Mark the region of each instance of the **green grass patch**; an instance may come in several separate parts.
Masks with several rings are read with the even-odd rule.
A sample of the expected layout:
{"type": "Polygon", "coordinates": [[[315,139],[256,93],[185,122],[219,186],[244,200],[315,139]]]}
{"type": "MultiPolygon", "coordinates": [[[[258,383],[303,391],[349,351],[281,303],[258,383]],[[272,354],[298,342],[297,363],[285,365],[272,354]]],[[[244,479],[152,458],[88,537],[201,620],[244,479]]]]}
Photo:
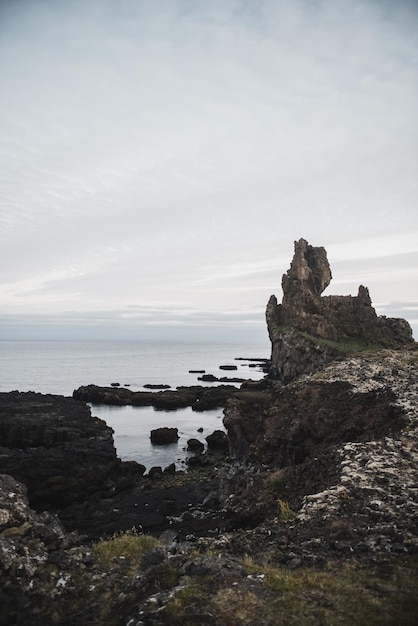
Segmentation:
{"type": "Polygon", "coordinates": [[[296,514],[290,507],[287,501],[283,500],[279,498],[277,501],[278,513],[278,517],[279,521],[284,522],[288,522],[294,519],[296,514]]]}
{"type": "Polygon", "coordinates": [[[390,576],[380,576],[378,570],[366,569],[354,564],[347,564],[338,569],[320,570],[312,568],[300,568],[292,571],[286,568],[265,567],[254,564],[250,559],[246,563],[249,572],[259,575],[264,574],[265,586],[272,594],[268,604],[268,623],[276,622],[288,626],[311,626],[317,624],[323,626],[362,626],[366,624],[370,626],[414,626],[418,612],[417,582],[418,566],[416,562],[406,567],[402,564],[395,565],[390,576]]]}
{"type": "Polygon", "coordinates": [[[363,352],[373,352],[377,350],[381,350],[388,347],[387,343],[372,342],[364,339],[358,338],[347,337],[337,341],[329,339],[318,337],[296,328],[283,326],[279,329],[285,332],[291,332],[298,336],[302,337],[311,343],[321,347],[328,348],[342,355],[348,355],[363,352]]]}
{"type": "Polygon", "coordinates": [[[93,555],[101,567],[106,570],[112,567],[116,561],[124,563],[128,569],[130,568],[137,569],[144,555],[149,551],[159,545],[158,540],[151,536],[139,534],[135,529],[127,532],[114,534],[110,539],[101,539],[98,543],[94,544],[92,549],[93,555]]]}

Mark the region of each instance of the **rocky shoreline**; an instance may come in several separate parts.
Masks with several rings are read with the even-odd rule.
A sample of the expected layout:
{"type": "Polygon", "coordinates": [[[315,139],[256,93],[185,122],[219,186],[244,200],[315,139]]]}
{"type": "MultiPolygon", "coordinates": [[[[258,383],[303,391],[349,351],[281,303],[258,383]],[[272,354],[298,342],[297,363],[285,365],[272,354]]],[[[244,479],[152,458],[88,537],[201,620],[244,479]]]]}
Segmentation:
{"type": "Polygon", "coordinates": [[[118,387],[80,387],[71,398],[14,392],[0,395],[0,624],[40,626],[46,624],[73,626],[83,623],[111,626],[240,625],[244,626],[288,624],[296,626],[318,624],[409,626],[416,624],[418,568],[418,350],[405,321],[378,320],[362,290],[359,299],[337,296],[322,302],[320,293],[330,276],[325,253],[301,240],[284,283],[285,299],[281,309],[269,302],[266,314],[272,343],[272,368],[263,380],[234,386],[200,387],[136,392],[118,387]],[[228,448],[222,444],[197,453],[187,472],[168,467],[145,475],[143,465],[117,459],[110,428],[92,415],[86,401],[166,407],[190,406],[196,410],[223,406],[228,448]],[[389,329],[381,344],[376,345],[377,329],[389,329]],[[358,338],[348,336],[357,323],[362,330],[358,338]]]}
{"type": "MultiPolygon", "coordinates": [[[[90,623],[133,624],[171,624],[170,607],[181,588],[186,589],[210,577],[212,594],[219,594],[220,585],[231,585],[231,590],[266,596],[265,569],[284,567],[290,572],[313,568],[323,571],[352,563],[369,571],[397,571],[400,558],[412,573],[418,552],[417,508],[418,415],[418,352],[415,346],[404,350],[388,350],[331,363],[326,369],[285,386],[275,381],[264,381],[265,389],[245,390],[228,401],[224,415],[230,443],[229,455],[205,454],[199,467],[153,479],[142,475],[132,463],[119,462],[109,444],[107,425],[97,423],[80,401],[30,394],[8,394],[0,400],[8,416],[14,403],[21,422],[8,440],[15,443],[18,429],[28,443],[28,432],[22,427],[25,401],[27,416],[55,415],[57,433],[50,426],[35,433],[49,467],[60,449],[71,456],[85,438],[90,460],[89,480],[78,467],[78,476],[86,489],[74,491],[74,474],[67,475],[73,491],[51,474],[40,489],[32,486],[39,481],[19,459],[19,482],[3,446],[0,454],[1,587],[23,598],[26,609],[2,608],[18,625],[30,611],[32,623],[77,624],[73,612],[76,572],[81,566],[86,585],[120,589],[112,599],[111,619],[90,623]],[[102,536],[111,537],[117,530],[160,538],[132,578],[122,573],[126,555],[120,554],[101,575],[93,551],[102,536]],[[76,438],[78,419],[69,427],[67,421],[56,419],[77,408],[90,436],[76,438]],[[326,397],[328,404],[311,428],[323,427],[316,440],[301,418],[315,415],[326,397]],[[97,476],[93,472],[96,445],[103,455],[104,440],[106,462],[97,476]],[[45,485],[50,485],[55,501],[48,513],[43,510],[45,485]],[[134,588],[134,598],[122,596],[122,581],[134,588]],[[155,581],[167,575],[167,569],[174,568],[172,585],[155,581]],[[48,612],[51,602],[60,618],[55,623],[48,612]],[[280,420],[286,423],[286,438],[280,427],[280,420]],[[57,484],[66,492],[57,498],[57,484]],[[351,418],[356,429],[347,430],[351,418]],[[304,441],[303,456],[298,447],[304,441]]],[[[92,620],[93,594],[87,594],[80,614],[92,620]]],[[[232,623],[253,624],[250,618],[232,623]]],[[[27,466],[36,469],[34,460],[27,466]]]]}

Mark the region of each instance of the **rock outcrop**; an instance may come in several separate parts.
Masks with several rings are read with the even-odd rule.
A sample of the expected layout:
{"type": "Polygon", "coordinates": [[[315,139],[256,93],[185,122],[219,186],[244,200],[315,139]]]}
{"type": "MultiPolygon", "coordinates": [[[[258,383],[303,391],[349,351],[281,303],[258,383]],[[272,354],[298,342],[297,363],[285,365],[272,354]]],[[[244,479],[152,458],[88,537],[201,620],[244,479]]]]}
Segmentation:
{"type": "Polygon", "coordinates": [[[9,576],[32,577],[38,568],[46,564],[51,551],[69,548],[73,542],[79,541],[76,532],[69,535],[56,517],[47,512],[37,513],[30,508],[25,486],[8,475],[0,474],[0,572],[6,572],[9,576]]]}
{"type": "Polygon", "coordinates": [[[0,393],[0,473],[9,474],[26,485],[31,506],[38,509],[60,507],[85,498],[101,489],[107,484],[109,477],[118,467],[120,463],[116,456],[113,440],[113,431],[104,421],[91,416],[90,409],[85,403],[59,396],[38,394],[33,392],[22,393],[16,392],[0,393]]]}
{"type": "MultiPolygon", "coordinates": [[[[145,467],[133,461],[123,462],[117,458],[113,442],[113,432],[104,421],[91,416],[90,408],[83,402],[59,396],[28,393],[11,392],[0,394],[0,474],[8,474],[11,482],[16,480],[25,485],[18,491],[11,487],[8,493],[23,494],[35,511],[47,510],[58,515],[67,530],[76,531],[91,538],[139,527],[148,532],[158,532],[168,527],[181,529],[187,534],[200,532],[204,534],[219,526],[219,512],[212,512],[209,505],[202,508],[202,502],[216,487],[216,479],[211,476],[210,466],[196,479],[187,481],[181,471],[177,480],[174,464],[158,471],[159,477],[165,476],[165,487],[162,481],[153,482],[151,471],[144,477],[145,467]],[[199,508],[196,516],[190,514],[194,507],[199,508]],[[184,512],[189,515],[188,521],[181,518],[184,512]]],[[[15,506],[21,499],[12,500],[2,508],[0,495],[0,523],[19,525],[26,522],[25,513],[18,520],[15,506]],[[13,511],[7,513],[9,504],[13,511]]],[[[157,433],[157,442],[178,441],[177,428],[162,428],[157,433]]],[[[220,457],[213,452],[214,463],[220,457]]],[[[205,461],[209,463],[209,455],[205,455],[205,461]]]]}
{"type": "MultiPolygon", "coordinates": [[[[293,547],[292,554],[305,563],[314,563],[332,553],[357,556],[418,554],[418,537],[415,520],[418,507],[417,474],[418,452],[418,395],[417,348],[399,350],[385,350],[364,356],[359,355],[331,364],[322,371],[287,385],[272,381],[269,391],[259,392],[265,395],[264,401],[232,399],[227,407],[224,422],[228,432],[231,450],[241,467],[269,465],[264,475],[279,504],[286,502],[294,513],[288,532],[293,547]]],[[[233,484],[234,499],[227,495],[224,504],[228,516],[236,522],[250,511],[256,512],[266,504],[266,491],[247,469],[247,476],[239,489],[233,484]]]]}
{"type": "Polygon", "coordinates": [[[394,347],[413,343],[411,327],[406,320],[377,316],[366,287],[360,285],[357,296],[321,296],[323,292],[330,283],[332,276],[325,249],[321,247],[314,247],[305,240],[301,239],[295,243],[295,252],[290,268],[282,278],[283,300],[279,305],[276,296],[272,295],[267,305],[266,316],[269,335],[272,345],[272,354],[271,377],[286,383],[305,373],[309,374],[320,369],[327,363],[347,349],[353,349],[356,343],[361,346],[370,345],[384,347],[394,347]]]}
{"type": "Polygon", "coordinates": [[[219,385],[215,387],[195,386],[181,386],[174,390],[167,390],[155,392],[135,392],[124,388],[104,387],[94,385],[80,386],[73,393],[73,398],[91,403],[121,406],[129,405],[136,406],[152,406],[158,410],[172,410],[184,408],[189,406],[195,411],[203,411],[216,408],[224,407],[228,398],[239,390],[233,385],[219,385]]]}
{"type": "Polygon", "coordinates": [[[167,445],[173,443],[177,443],[179,437],[177,428],[164,427],[151,430],[150,438],[152,443],[156,445],[167,445]]]}
{"type": "MultiPolygon", "coordinates": [[[[276,468],[292,466],[316,457],[334,445],[346,442],[359,442],[399,434],[407,422],[399,395],[400,384],[396,384],[396,375],[381,374],[383,365],[373,359],[368,360],[364,357],[352,357],[350,377],[337,376],[341,366],[337,363],[310,377],[303,377],[285,386],[274,381],[268,390],[245,394],[230,400],[225,411],[224,423],[227,429],[231,453],[238,459],[248,458],[253,461],[264,463],[276,468]],[[374,378],[367,380],[368,375],[374,378]]],[[[383,363],[390,357],[381,356],[383,363]]]]}

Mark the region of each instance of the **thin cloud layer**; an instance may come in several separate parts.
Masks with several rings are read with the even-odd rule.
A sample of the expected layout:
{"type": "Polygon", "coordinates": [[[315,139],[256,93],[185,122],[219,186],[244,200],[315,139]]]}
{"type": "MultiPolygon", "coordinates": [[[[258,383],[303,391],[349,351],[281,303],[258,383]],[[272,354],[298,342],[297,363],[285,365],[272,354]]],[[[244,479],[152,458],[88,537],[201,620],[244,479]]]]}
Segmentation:
{"type": "Polygon", "coordinates": [[[305,238],[314,245],[325,245],[334,275],[332,293],[355,293],[359,283],[367,284],[379,313],[411,318],[404,303],[417,303],[418,240],[416,171],[418,122],[418,8],[415,2],[371,0],[277,1],[216,0],[212,2],[108,0],[56,2],[52,0],[3,1],[0,7],[0,241],[0,312],[4,315],[2,337],[20,336],[12,320],[24,319],[29,332],[45,332],[47,318],[64,337],[75,316],[84,337],[106,318],[106,336],[125,327],[127,335],[167,324],[167,310],[173,322],[194,318],[203,336],[206,328],[247,337],[248,325],[258,324],[259,337],[265,337],[264,306],[271,292],[281,296],[280,280],[293,255],[293,239],[305,238]],[[154,306],[149,319],[129,317],[135,307],[142,311],[154,306]]]}

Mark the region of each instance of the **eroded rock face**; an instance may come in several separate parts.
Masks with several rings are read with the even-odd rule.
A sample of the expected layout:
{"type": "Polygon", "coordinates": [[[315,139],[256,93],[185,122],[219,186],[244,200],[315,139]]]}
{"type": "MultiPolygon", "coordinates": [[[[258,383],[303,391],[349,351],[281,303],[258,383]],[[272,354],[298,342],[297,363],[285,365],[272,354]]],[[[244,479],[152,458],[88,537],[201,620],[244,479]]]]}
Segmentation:
{"type": "Polygon", "coordinates": [[[354,392],[351,383],[344,381],[329,382],[325,380],[312,379],[297,381],[286,386],[276,385],[270,393],[265,392],[266,397],[264,406],[259,400],[255,407],[254,402],[237,398],[231,400],[226,410],[224,421],[229,436],[231,451],[238,458],[247,457],[277,467],[284,467],[304,462],[307,458],[317,456],[332,445],[347,441],[363,441],[373,437],[382,437],[393,431],[399,431],[404,424],[402,410],[395,405],[396,395],[388,388],[360,393],[354,392]]]}
{"type": "Polygon", "coordinates": [[[417,390],[418,381],[415,364],[417,352],[414,348],[410,350],[385,350],[366,357],[358,356],[331,364],[313,376],[306,376],[287,385],[272,381],[266,390],[241,395],[230,400],[225,411],[224,422],[228,435],[232,454],[238,459],[251,458],[258,463],[266,463],[276,468],[296,465],[316,457],[333,446],[351,442],[371,441],[388,436],[398,436],[408,424],[408,411],[416,412],[417,390]]]}
{"type": "Polygon", "coordinates": [[[113,441],[113,430],[103,421],[91,415],[89,407],[82,402],[59,396],[38,394],[33,392],[22,393],[21,392],[0,393],[0,472],[9,474],[26,485],[31,506],[38,508],[53,508],[57,506],[63,506],[84,498],[105,486],[109,476],[119,465],[113,441]]]}
{"type": "Polygon", "coordinates": [[[363,343],[377,344],[384,347],[413,344],[412,329],[406,320],[382,316],[378,317],[372,305],[368,289],[360,284],[357,296],[322,296],[323,291],[330,283],[332,276],[325,249],[321,247],[314,247],[301,238],[295,245],[295,252],[289,271],[282,276],[283,299],[279,305],[275,296],[271,296],[267,305],[266,316],[269,335],[272,345],[272,358],[271,377],[287,383],[303,373],[312,373],[320,369],[338,355],[338,348],[324,344],[321,340],[336,342],[357,340],[363,343]]]}
{"type": "Polygon", "coordinates": [[[51,551],[69,547],[72,543],[78,540],[77,534],[67,535],[60,521],[54,516],[46,512],[39,514],[32,510],[29,505],[25,486],[8,475],[0,474],[0,573],[6,573],[10,576],[27,577],[33,576],[37,569],[45,564],[51,551]]]}
{"type": "MultiPolygon", "coordinates": [[[[418,392],[417,349],[382,350],[368,356],[357,356],[330,365],[321,372],[288,385],[272,382],[264,405],[233,398],[228,405],[225,420],[233,453],[240,463],[253,459],[255,468],[266,462],[270,469],[265,473],[267,484],[273,485],[279,501],[287,501],[294,512],[293,522],[286,527],[292,547],[292,558],[296,556],[304,563],[315,563],[333,553],[339,556],[416,553],[418,549],[416,514],[418,503],[417,445],[418,429],[417,412],[418,392]]],[[[228,497],[225,505],[231,518],[257,505],[257,494],[262,492],[262,487],[252,488],[253,478],[244,480],[244,486],[235,490],[235,502],[228,497]]],[[[274,524],[267,531],[274,533],[274,524]]],[[[266,503],[263,497],[258,506],[266,503]]]]}

